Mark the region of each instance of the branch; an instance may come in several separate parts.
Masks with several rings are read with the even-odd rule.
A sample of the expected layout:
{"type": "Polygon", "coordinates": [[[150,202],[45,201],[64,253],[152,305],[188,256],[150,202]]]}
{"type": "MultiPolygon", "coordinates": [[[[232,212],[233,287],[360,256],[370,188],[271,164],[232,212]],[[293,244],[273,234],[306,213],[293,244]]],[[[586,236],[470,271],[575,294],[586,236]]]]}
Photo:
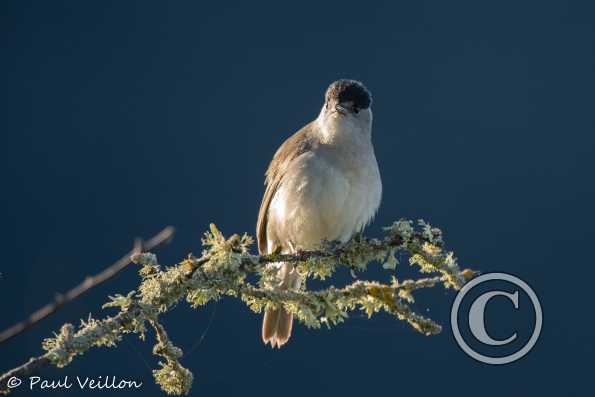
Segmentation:
{"type": "MultiPolygon", "coordinates": [[[[93,345],[98,346],[104,345],[109,346],[114,344],[109,341],[122,330],[128,329],[135,321],[140,312],[139,308],[132,308],[132,310],[124,311],[113,317],[108,317],[102,321],[90,320],[88,323],[82,322],[84,326],[77,334],[75,339],[73,333],[74,327],[70,324],[63,325],[58,336],[60,343],[66,346],[75,343],[84,343],[80,347],[84,352],[93,345]]],[[[7,384],[11,378],[15,377],[20,379],[38,371],[49,364],[56,363],[57,356],[68,356],[70,361],[75,354],[68,355],[66,351],[61,351],[55,348],[42,355],[32,358],[26,363],[7,372],[0,377],[0,393],[7,394],[10,390],[7,384]]],[[[61,365],[55,364],[59,367],[66,365],[61,365]]],[[[44,343],[49,343],[47,339],[44,343]]]]}
{"type": "Polygon", "coordinates": [[[0,343],[4,342],[31,328],[37,323],[55,312],[63,306],[89,290],[101,284],[114,276],[131,263],[130,257],[136,253],[157,249],[160,246],[171,241],[174,233],[174,227],[168,226],[146,242],[136,239],[133,249],[118,260],[94,276],[89,276],[81,283],[64,294],[56,294],[54,301],[47,304],[33,313],[26,319],[0,332],[0,343]]]}
{"type": "Polygon", "coordinates": [[[199,258],[191,255],[175,266],[162,270],[154,253],[138,253],[132,254],[132,261],[142,266],[140,273],[142,281],[138,288],[125,296],[115,295],[104,307],[119,308],[120,312],[113,317],[83,321],[76,331],[72,324],[65,324],[54,338],[47,339],[42,343],[46,353],[0,376],[0,392],[9,393],[7,383],[11,376],[21,376],[50,363],[58,367],[68,365],[75,356],[83,354],[93,346],[111,346],[117,344],[125,333],[136,333],[144,340],[147,323],[155,329],[157,340],[153,353],[165,359],[160,369],[153,371],[154,379],[166,393],[179,395],[188,393],[193,379],[192,373],[178,362],[183,352],[170,341],[164,328],[159,322],[159,316],[171,309],[184,297],[193,307],[201,306],[224,295],[240,297],[254,312],[281,305],[307,327],[318,328],[323,324],[329,327],[343,322],[352,310],[364,310],[369,316],[382,310],[407,323],[426,336],[440,332],[441,326],[417,313],[409,306],[414,303],[413,292],[422,288],[430,288],[441,284],[446,288],[458,289],[476,273],[469,270],[461,271],[452,252],[444,252],[441,231],[421,221],[416,226],[410,221],[402,220],[385,229],[386,237],[381,239],[358,238],[344,245],[324,242],[319,250],[296,253],[292,255],[280,254],[256,256],[249,253],[252,237],[235,235],[226,240],[213,224],[203,240],[205,249],[199,258]],[[364,271],[370,262],[380,261],[386,270],[394,270],[398,263],[396,255],[399,251],[409,255],[409,264],[419,266],[421,273],[438,273],[433,277],[400,281],[393,276],[391,282],[386,284],[370,281],[357,281],[343,288],[330,287],[319,291],[300,290],[281,291],[272,287],[277,281],[276,267],[268,268],[266,264],[279,261],[292,262],[301,276],[323,279],[332,275],[338,266],[345,266],[353,270],[364,271]],[[260,274],[260,285],[253,285],[245,280],[250,273],[260,274]]]}

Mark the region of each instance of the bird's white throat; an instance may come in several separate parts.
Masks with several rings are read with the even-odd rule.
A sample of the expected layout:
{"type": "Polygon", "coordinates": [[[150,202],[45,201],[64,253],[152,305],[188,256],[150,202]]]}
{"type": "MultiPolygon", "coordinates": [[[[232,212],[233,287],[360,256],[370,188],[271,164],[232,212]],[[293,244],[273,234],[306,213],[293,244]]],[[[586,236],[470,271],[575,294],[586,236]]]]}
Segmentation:
{"type": "Polygon", "coordinates": [[[322,143],[330,144],[351,143],[359,143],[370,142],[371,138],[372,116],[371,109],[364,109],[360,111],[358,115],[342,115],[335,111],[329,112],[324,106],[316,120],[321,136],[320,138],[322,143]]]}

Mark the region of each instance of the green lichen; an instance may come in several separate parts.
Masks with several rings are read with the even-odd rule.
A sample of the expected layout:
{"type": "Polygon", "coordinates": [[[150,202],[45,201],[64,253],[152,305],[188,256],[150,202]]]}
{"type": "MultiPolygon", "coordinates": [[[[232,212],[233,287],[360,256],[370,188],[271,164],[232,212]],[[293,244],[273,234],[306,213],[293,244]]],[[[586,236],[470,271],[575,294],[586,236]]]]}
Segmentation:
{"type": "Polygon", "coordinates": [[[160,361],[159,364],[161,368],[157,370],[153,370],[153,374],[155,381],[162,389],[165,393],[172,395],[187,395],[191,388],[193,380],[193,374],[187,369],[173,362],[166,361],[165,363],[160,361]]]}
{"type": "Polygon", "coordinates": [[[162,359],[159,363],[160,368],[153,371],[155,380],[166,393],[175,395],[188,394],[192,384],[193,374],[179,363],[183,351],[172,343],[159,319],[160,315],[170,310],[184,298],[194,309],[225,296],[239,297],[252,311],[259,313],[269,307],[282,307],[309,328],[332,327],[344,322],[352,311],[362,311],[370,316],[382,311],[408,323],[417,331],[425,335],[440,333],[441,326],[414,311],[412,306],[415,302],[414,292],[423,288],[431,288],[441,284],[446,288],[460,289],[465,281],[477,274],[467,269],[461,272],[453,252],[445,251],[442,231],[421,220],[416,223],[402,219],[383,229],[386,233],[383,239],[371,239],[358,236],[348,243],[323,242],[318,250],[285,255],[278,252],[263,257],[250,254],[252,239],[249,235],[233,235],[227,239],[213,224],[202,240],[204,249],[200,258],[190,255],[174,266],[162,268],[153,253],[140,253],[133,255],[132,260],[140,266],[141,282],[137,289],[125,295],[113,295],[103,308],[120,310],[116,315],[99,320],[91,318],[81,322],[78,328],[66,323],[55,336],[44,340],[43,346],[50,361],[59,368],[69,364],[75,356],[83,354],[93,346],[115,346],[125,333],[133,333],[145,338],[147,324],[155,328],[156,340],[153,352],[162,359]],[[357,280],[341,288],[332,286],[318,291],[306,290],[281,290],[276,287],[277,268],[268,264],[279,261],[292,263],[304,278],[326,279],[332,276],[339,266],[344,266],[353,271],[364,272],[372,261],[381,263],[383,268],[390,271],[389,282],[357,280]],[[408,255],[410,264],[418,266],[421,273],[432,273],[436,276],[410,280],[398,280],[394,274],[398,264],[397,255],[408,255]],[[256,284],[247,281],[247,276],[252,273],[259,275],[261,280],[256,284]]]}
{"type": "Polygon", "coordinates": [[[176,395],[188,394],[191,388],[193,380],[193,374],[179,363],[179,359],[183,356],[183,351],[174,345],[168,337],[164,327],[156,321],[151,321],[151,324],[155,330],[157,338],[157,342],[154,346],[153,353],[164,358],[165,362],[160,361],[159,364],[161,368],[152,372],[156,382],[167,394],[176,395]]]}

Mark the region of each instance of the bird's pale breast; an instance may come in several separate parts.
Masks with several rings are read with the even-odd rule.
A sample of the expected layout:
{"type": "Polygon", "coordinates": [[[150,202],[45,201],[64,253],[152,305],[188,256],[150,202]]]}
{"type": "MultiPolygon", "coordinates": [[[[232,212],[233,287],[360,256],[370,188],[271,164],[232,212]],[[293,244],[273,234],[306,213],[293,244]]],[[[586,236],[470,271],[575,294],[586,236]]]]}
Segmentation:
{"type": "Polygon", "coordinates": [[[378,169],[371,144],[366,150],[358,150],[355,159],[352,154],[343,153],[339,150],[320,150],[306,153],[294,160],[273,199],[269,211],[269,228],[275,232],[268,235],[278,240],[292,245],[284,250],[303,249],[315,249],[323,239],[331,241],[337,240],[345,242],[362,229],[373,217],[380,203],[381,185],[378,169]]]}

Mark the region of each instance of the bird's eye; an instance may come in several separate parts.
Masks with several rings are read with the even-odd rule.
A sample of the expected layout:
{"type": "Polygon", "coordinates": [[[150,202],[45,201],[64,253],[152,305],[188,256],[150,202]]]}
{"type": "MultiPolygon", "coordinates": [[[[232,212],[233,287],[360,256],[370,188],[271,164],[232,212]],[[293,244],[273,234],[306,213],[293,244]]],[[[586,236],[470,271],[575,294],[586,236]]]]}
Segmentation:
{"type": "Polygon", "coordinates": [[[353,111],[356,115],[357,114],[359,113],[359,109],[356,107],[354,107],[353,111]]]}

